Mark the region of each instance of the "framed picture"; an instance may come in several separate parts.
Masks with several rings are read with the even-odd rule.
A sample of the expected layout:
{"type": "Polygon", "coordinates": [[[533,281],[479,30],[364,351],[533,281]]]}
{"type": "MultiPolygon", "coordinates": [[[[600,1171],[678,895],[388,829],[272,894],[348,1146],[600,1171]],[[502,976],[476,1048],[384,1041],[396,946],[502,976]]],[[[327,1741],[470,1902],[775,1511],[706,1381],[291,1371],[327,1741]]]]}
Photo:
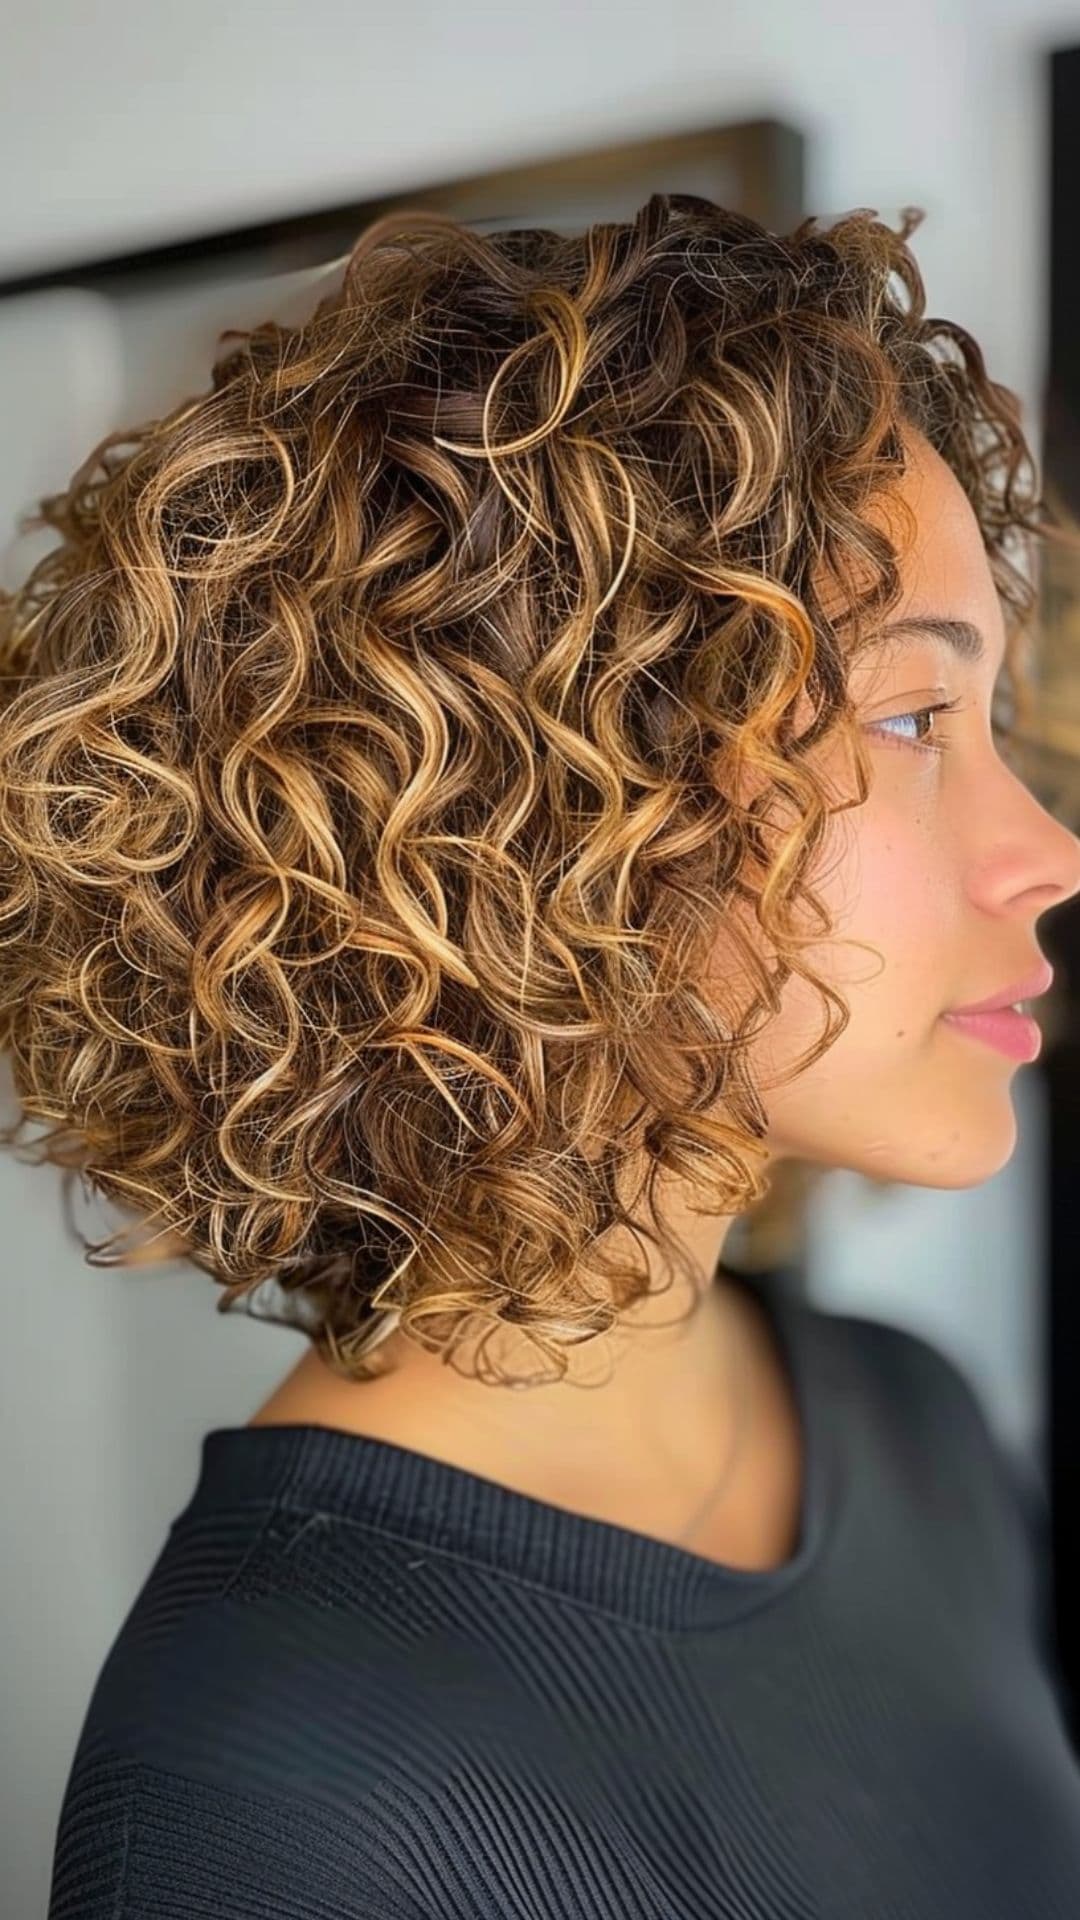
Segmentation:
{"type": "Polygon", "coordinates": [[[595,220],[629,219],[656,190],[702,194],[782,230],[803,218],[804,138],[796,128],[770,118],[656,134],[610,146],[567,150],[456,180],[442,180],[243,227],[222,230],[116,257],[79,260],[37,276],[0,282],[0,404],[5,422],[4,457],[0,464],[0,585],[11,587],[37,555],[38,535],[21,546],[15,523],[40,495],[65,482],[91,445],[120,426],[164,410],[182,394],[207,388],[222,329],[252,326],[269,317],[292,324],[312,311],[366,224],[396,207],[423,207],[464,220],[484,231],[529,223],[578,232],[595,220]]]}
{"type": "Polygon", "coordinates": [[[144,289],[156,276],[177,270],[202,277],[223,257],[261,275],[302,269],[348,251],[363,226],[397,206],[428,208],[488,229],[533,223],[577,232],[593,221],[628,219],[656,191],[695,193],[716,200],[777,229],[795,224],[803,215],[805,139],[799,129],[778,120],[764,119],[661,133],[614,145],[562,149],[557,153],[449,181],[437,180],[348,202],[100,260],[85,259],[42,274],[0,282],[0,299],[61,285],[103,288],[137,281],[144,289]]]}

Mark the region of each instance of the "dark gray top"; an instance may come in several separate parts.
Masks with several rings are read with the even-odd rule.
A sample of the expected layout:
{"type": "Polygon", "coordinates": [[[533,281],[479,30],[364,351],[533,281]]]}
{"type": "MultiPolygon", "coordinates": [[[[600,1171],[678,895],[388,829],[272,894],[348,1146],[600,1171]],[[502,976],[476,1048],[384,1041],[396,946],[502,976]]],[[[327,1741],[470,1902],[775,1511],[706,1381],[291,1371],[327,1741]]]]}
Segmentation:
{"type": "Polygon", "coordinates": [[[409,1449],[320,1427],[221,1427],[204,1435],[198,1481],[110,1648],[88,1707],[60,1813],[48,1920],[442,1920],[1076,1920],[1080,1912],[1080,1764],[1070,1742],[1048,1613],[1045,1535],[1032,1533],[1007,1462],[965,1377],[933,1345],[896,1327],[762,1292],[800,1409],[806,1459],[799,1549],[779,1571],[732,1570],[641,1533],[575,1514],[409,1449]]]}

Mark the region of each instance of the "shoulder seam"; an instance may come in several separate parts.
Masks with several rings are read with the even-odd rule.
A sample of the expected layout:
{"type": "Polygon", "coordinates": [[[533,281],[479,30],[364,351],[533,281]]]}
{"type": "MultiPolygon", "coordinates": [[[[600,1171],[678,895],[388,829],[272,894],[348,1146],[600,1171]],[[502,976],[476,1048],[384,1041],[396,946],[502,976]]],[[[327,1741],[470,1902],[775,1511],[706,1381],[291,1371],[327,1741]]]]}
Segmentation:
{"type": "Polygon", "coordinates": [[[214,1600],[222,1600],[230,1595],[254,1557],[263,1546],[275,1522],[283,1510],[283,1500],[277,1499],[265,1511],[262,1523],[253,1534],[244,1553],[232,1569],[214,1596],[214,1600]]]}

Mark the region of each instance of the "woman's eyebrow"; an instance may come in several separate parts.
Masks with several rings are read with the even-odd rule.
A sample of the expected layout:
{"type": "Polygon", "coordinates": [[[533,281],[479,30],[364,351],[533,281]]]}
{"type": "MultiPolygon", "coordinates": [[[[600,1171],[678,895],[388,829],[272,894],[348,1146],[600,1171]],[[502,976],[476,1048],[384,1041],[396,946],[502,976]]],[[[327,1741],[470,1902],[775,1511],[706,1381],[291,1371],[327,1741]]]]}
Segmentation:
{"type": "Polygon", "coordinates": [[[921,636],[936,638],[967,663],[979,663],[985,656],[986,649],[983,635],[979,628],[969,621],[931,614],[919,616],[908,616],[890,623],[883,628],[870,644],[868,651],[884,643],[886,639],[921,636]]]}

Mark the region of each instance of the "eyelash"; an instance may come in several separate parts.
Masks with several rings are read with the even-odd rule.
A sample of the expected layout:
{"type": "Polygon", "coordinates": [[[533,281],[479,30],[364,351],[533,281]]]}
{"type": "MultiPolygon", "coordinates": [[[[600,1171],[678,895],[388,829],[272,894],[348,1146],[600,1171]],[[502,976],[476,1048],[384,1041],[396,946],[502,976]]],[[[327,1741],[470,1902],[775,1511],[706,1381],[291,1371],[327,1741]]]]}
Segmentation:
{"type": "MultiPolygon", "coordinates": [[[[944,702],[888,717],[885,721],[874,723],[870,730],[874,731],[902,720],[927,718],[936,714],[956,711],[964,704],[959,698],[949,702],[944,702]]],[[[947,739],[936,743],[898,738],[885,734],[881,736],[893,745],[910,747],[922,752],[938,755],[948,750],[947,739]]]]}

